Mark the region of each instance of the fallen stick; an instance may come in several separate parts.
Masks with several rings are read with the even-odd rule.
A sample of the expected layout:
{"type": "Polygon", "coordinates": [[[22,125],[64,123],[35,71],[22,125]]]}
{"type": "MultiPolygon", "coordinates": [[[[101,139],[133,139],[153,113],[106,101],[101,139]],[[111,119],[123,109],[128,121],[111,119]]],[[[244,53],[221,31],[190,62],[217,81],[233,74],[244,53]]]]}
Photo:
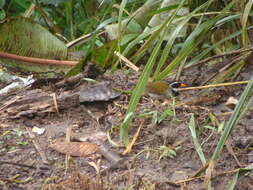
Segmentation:
{"type": "Polygon", "coordinates": [[[32,140],[33,143],[41,158],[44,164],[49,164],[49,162],[46,155],[44,151],[38,143],[35,138],[35,136],[27,126],[26,129],[29,135],[32,140]]]}
{"type": "Polygon", "coordinates": [[[179,92],[183,91],[196,90],[204,89],[209,88],[222,87],[226,86],[239,85],[246,84],[250,81],[240,81],[236,82],[232,82],[226,83],[214,84],[201,86],[193,87],[187,87],[175,89],[179,92]]]}
{"type": "Polygon", "coordinates": [[[31,57],[22,56],[14,54],[4,52],[0,52],[0,58],[9,59],[14,60],[27,62],[36,64],[51,65],[71,66],[74,66],[78,64],[80,62],[76,61],[60,60],[55,60],[39,58],[31,57]]]}

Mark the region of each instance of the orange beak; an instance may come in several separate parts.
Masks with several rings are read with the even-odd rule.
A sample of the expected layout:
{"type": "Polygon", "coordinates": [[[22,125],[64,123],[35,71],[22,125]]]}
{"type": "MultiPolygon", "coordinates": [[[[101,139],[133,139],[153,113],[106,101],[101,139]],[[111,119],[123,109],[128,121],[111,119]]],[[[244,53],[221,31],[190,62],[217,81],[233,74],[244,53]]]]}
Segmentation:
{"type": "Polygon", "coordinates": [[[180,88],[187,87],[187,85],[183,83],[180,83],[180,88]]]}

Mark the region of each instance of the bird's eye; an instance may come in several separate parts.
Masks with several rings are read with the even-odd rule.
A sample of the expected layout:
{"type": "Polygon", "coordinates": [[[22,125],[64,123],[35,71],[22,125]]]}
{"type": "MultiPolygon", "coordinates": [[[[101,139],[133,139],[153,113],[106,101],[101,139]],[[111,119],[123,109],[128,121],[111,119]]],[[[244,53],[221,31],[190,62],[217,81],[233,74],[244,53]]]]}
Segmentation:
{"type": "Polygon", "coordinates": [[[181,84],[180,82],[174,82],[170,84],[170,87],[173,88],[178,88],[182,85],[181,84]]]}
{"type": "Polygon", "coordinates": [[[174,82],[170,84],[170,87],[173,88],[181,88],[186,87],[188,86],[184,83],[178,82],[174,82]]]}

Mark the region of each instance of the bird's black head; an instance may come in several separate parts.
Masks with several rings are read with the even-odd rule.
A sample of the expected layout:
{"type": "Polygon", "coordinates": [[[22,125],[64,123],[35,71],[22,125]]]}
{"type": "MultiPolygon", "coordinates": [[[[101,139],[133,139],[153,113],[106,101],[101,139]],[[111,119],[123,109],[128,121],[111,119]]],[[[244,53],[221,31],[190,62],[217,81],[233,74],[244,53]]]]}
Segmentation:
{"type": "Polygon", "coordinates": [[[186,87],[186,84],[179,82],[172,82],[171,84],[170,82],[170,86],[169,84],[171,92],[173,96],[178,96],[179,95],[179,91],[178,93],[177,88],[186,87]]]}

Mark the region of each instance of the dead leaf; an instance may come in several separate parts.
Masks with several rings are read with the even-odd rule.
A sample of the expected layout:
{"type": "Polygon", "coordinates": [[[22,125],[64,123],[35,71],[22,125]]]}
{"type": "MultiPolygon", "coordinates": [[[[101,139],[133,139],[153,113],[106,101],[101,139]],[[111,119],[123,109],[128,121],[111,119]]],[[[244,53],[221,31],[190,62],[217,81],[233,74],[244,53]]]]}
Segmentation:
{"type": "Polygon", "coordinates": [[[125,150],[122,154],[122,155],[126,155],[126,154],[131,152],[132,148],[138,137],[140,133],[140,131],[143,125],[145,120],[144,119],[141,123],[141,124],[134,136],[132,140],[127,146],[125,150]]]}
{"type": "Polygon", "coordinates": [[[49,147],[55,150],[64,154],[70,155],[73,156],[84,157],[94,153],[97,151],[97,145],[95,144],[83,142],[68,142],[60,141],[58,140],[49,145],[49,147]]]}

